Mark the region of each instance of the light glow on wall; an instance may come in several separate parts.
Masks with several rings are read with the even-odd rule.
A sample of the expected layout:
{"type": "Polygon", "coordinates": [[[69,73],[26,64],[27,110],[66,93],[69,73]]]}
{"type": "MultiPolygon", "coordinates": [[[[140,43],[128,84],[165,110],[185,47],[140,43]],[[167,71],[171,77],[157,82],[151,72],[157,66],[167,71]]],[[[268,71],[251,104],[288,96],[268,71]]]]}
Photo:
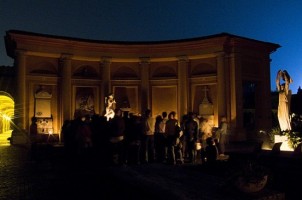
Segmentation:
{"type": "Polygon", "coordinates": [[[288,137],[284,135],[284,136],[279,135],[275,135],[275,143],[282,142],[282,144],[280,148],[281,151],[294,151],[294,149],[289,145],[289,141],[288,137]]]}
{"type": "Polygon", "coordinates": [[[14,103],[13,99],[9,97],[4,95],[0,95],[0,133],[4,133],[11,130],[11,120],[13,119],[14,115],[14,103]]]}

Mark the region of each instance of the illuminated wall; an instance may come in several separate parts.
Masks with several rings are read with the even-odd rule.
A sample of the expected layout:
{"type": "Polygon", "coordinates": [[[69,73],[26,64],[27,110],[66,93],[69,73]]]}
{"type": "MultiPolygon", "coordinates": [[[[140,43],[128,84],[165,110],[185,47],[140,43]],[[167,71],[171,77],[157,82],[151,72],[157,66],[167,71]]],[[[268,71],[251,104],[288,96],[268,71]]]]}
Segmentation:
{"type": "Polygon", "coordinates": [[[14,115],[14,104],[15,106],[13,99],[9,95],[4,92],[1,92],[0,90],[0,133],[4,133],[11,130],[12,128],[11,120],[13,119],[14,115]]]}

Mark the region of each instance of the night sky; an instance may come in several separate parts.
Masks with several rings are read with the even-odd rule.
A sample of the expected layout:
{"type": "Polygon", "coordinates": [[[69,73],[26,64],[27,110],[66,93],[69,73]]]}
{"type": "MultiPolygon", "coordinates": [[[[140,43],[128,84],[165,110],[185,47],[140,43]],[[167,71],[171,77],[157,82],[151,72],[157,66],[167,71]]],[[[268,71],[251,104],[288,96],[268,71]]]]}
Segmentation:
{"type": "Polygon", "coordinates": [[[40,0],[0,0],[0,33],[2,37],[0,41],[0,65],[12,66],[14,61],[6,55],[3,37],[7,31],[12,29],[45,34],[87,39],[117,41],[156,41],[182,39],[200,37],[217,34],[224,32],[257,40],[279,44],[282,48],[271,54],[271,90],[276,91],[275,80],[278,69],[287,70],[294,81],[290,86],[293,93],[297,92],[298,87],[302,85],[302,0],[296,0],[196,0],[126,0],[40,0]]]}

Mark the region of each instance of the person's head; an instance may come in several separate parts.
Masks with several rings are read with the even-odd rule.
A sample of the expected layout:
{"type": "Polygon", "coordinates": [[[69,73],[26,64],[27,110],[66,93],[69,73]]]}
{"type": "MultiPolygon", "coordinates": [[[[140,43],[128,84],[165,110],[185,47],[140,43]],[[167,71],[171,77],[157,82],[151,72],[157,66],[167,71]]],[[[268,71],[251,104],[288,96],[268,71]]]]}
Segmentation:
{"type": "Polygon", "coordinates": [[[149,109],[145,110],[145,115],[146,117],[150,117],[151,115],[151,111],[152,110],[149,109]]]}
{"type": "Polygon", "coordinates": [[[175,111],[171,111],[168,116],[168,119],[174,119],[176,116],[176,112],[175,111]]]}
{"type": "Polygon", "coordinates": [[[221,122],[226,122],[227,121],[226,117],[222,117],[221,120],[221,122]]]}
{"type": "Polygon", "coordinates": [[[165,118],[168,116],[167,112],[163,111],[165,112],[162,112],[162,117],[165,118]]]}
{"type": "Polygon", "coordinates": [[[188,115],[188,119],[193,119],[194,117],[194,116],[193,112],[189,112],[188,115]]]}
{"type": "Polygon", "coordinates": [[[36,117],[32,117],[31,119],[32,123],[36,123],[37,122],[37,118],[36,117]]]}
{"type": "Polygon", "coordinates": [[[206,144],[209,145],[214,145],[214,141],[212,137],[208,137],[206,140],[206,144]]]}
{"type": "Polygon", "coordinates": [[[159,122],[163,119],[161,115],[157,115],[156,118],[156,122],[159,122]]]}

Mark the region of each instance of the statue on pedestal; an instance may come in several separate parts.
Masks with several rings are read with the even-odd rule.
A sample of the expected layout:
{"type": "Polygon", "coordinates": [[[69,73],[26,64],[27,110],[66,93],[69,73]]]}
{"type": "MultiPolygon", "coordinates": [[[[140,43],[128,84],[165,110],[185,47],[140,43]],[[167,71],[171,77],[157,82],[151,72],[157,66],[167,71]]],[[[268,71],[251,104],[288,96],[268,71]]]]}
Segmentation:
{"type": "Polygon", "coordinates": [[[204,86],[204,90],[203,88],[204,93],[204,97],[200,105],[199,106],[199,115],[203,117],[209,117],[213,115],[214,113],[214,109],[213,104],[209,101],[207,93],[210,90],[206,87],[208,86],[204,86]]]}
{"type": "Polygon", "coordinates": [[[116,103],[114,96],[111,92],[106,98],[105,96],[105,104],[106,108],[105,111],[105,115],[103,115],[107,118],[107,122],[108,121],[114,117],[115,116],[114,107],[116,103]]]}
{"type": "Polygon", "coordinates": [[[291,130],[290,115],[289,116],[290,105],[291,95],[291,91],[289,88],[289,84],[293,82],[293,81],[290,76],[286,70],[279,70],[277,73],[276,83],[277,87],[277,91],[279,92],[278,114],[278,117],[280,128],[282,132],[291,130]],[[283,81],[283,83],[280,82],[283,81]]]}

